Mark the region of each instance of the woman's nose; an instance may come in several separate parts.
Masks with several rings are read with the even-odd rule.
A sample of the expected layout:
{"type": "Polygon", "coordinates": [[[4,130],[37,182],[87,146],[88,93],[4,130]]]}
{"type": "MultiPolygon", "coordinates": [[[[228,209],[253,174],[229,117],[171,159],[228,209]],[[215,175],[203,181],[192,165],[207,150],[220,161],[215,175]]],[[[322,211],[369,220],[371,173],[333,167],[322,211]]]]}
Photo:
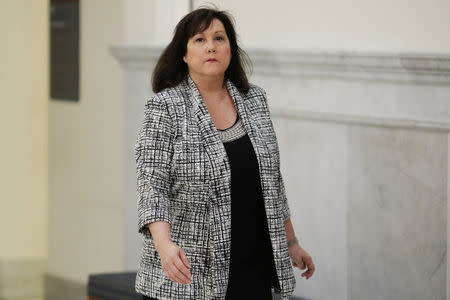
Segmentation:
{"type": "Polygon", "coordinates": [[[214,52],[216,51],[215,47],[214,42],[208,42],[207,45],[208,52],[214,52]]]}

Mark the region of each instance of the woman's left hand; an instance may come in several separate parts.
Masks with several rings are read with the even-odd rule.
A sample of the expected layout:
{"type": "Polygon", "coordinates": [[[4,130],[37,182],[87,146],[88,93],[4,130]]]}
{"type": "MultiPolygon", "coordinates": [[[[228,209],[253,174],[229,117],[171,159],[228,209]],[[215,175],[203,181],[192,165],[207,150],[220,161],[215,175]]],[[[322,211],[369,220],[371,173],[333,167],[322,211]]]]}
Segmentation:
{"type": "Polygon", "coordinates": [[[289,254],[292,261],[293,266],[297,267],[301,270],[307,269],[308,270],[301,274],[302,277],[306,277],[306,279],[309,279],[313,274],[315,270],[315,267],[311,256],[297,243],[295,243],[288,248],[289,254]]]}

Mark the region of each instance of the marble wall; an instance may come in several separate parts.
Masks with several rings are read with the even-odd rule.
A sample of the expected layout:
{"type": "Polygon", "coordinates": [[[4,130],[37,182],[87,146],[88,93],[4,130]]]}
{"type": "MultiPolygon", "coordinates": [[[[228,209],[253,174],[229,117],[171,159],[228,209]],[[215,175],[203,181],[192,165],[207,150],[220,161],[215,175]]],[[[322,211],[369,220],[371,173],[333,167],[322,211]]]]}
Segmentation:
{"type": "Polygon", "coordinates": [[[348,126],[348,180],[347,219],[348,291],[352,299],[445,299],[446,293],[447,253],[446,247],[447,241],[446,231],[447,215],[447,155],[448,151],[447,134],[439,132],[403,129],[357,126],[348,126]]]}
{"type": "MultiPolygon", "coordinates": [[[[251,81],[265,88],[268,94],[272,116],[280,146],[281,165],[296,233],[302,245],[313,256],[317,269],[316,274],[308,281],[300,277],[301,271],[296,268],[297,286],[294,295],[309,299],[450,299],[449,266],[447,259],[450,209],[448,205],[450,158],[450,56],[342,52],[314,52],[261,50],[249,49],[254,65],[251,81]]],[[[126,118],[126,134],[127,178],[135,178],[132,148],[145,100],[151,94],[148,86],[151,70],[161,50],[156,48],[113,47],[112,52],[122,65],[125,72],[127,105],[126,118]]],[[[135,197],[135,183],[128,179],[126,198],[127,266],[131,269],[136,267],[140,242],[136,230],[135,197]]]]}

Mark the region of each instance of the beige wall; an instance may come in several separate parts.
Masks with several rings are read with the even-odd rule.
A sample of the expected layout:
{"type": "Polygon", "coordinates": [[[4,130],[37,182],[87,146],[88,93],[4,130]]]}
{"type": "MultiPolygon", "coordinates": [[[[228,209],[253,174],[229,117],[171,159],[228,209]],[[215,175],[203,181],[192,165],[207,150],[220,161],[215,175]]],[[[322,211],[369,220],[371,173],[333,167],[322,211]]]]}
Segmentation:
{"type": "Polygon", "coordinates": [[[45,1],[3,0],[0,4],[0,36],[1,40],[0,57],[0,193],[0,299],[16,299],[27,294],[29,298],[38,299],[43,295],[42,280],[48,252],[47,214],[48,200],[48,101],[47,93],[48,81],[48,11],[45,1]]]}
{"type": "Polygon", "coordinates": [[[48,271],[53,276],[85,284],[88,278],[88,274],[112,271],[123,271],[123,151],[124,147],[123,134],[123,114],[126,104],[123,94],[122,72],[119,65],[109,54],[109,46],[123,43],[124,25],[124,12],[123,1],[96,0],[81,2],[80,18],[80,102],[51,101],[49,114],[50,122],[49,166],[50,164],[49,255],[48,271]]]}
{"type": "Polygon", "coordinates": [[[0,158],[1,162],[0,183],[0,237],[0,261],[41,258],[47,257],[47,176],[48,172],[47,161],[48,97],[47,99],[48,73],[47,55],[48,49],[48,13],[45,1],[9,0],[2,0],[0,11],[0,36],[2,40],[0,50],[0,123],[1,137],[0,158]]]}
{"type": "Polygon", "coordinates": [[[156,35],[155,20],[152,16],[156,8],[156,1],[140,0],[123,0],[124,4],[123,15],[124,13],[124,43],[130,45],[152,45],[156,35]]]}
{"type": "Polygon", "coordinates": [[[335,1],[331,0],[320,0],[316,1],[294,0],[269,1],[249,0],[243,5],[241,0],[194,0],[194,7],[210,2],[218,4],[221,9],[229,10],[235,17],[237,24],[237,30],[245,47],[290,48],[299,48],[337,50],[415,52],[450,52],[450,0],[432,0],[428,1],[414,0],[362,0],[358,1],[350,0],[335,1]]]}
{"type": "Polygon", "coordinates": [[[159,46],[164,46],[169,43],[175,27],[177,23],[185,14],[189,12],[189,0],[124,0],[124,14],[125,18],[124,23],[124,44],[130,45],[159,46]]]}

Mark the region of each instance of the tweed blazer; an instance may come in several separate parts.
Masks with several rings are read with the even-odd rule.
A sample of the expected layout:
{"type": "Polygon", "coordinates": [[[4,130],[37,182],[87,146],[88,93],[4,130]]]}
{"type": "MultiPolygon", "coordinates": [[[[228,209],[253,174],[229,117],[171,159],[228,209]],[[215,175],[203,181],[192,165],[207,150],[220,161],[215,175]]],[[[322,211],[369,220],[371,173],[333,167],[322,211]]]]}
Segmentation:
{"type": "MultiPolygon", "coordinates": [[[[172,88],[167,88],[151,97],[145,105],[145,117],[138,134],[135,146],[135,157],[137,165],[137,191],[138,231],[143,235],[143,245],[135,285],[136,292],[160,299],[225,299],[230,264],[231,228],[231,171],[226,151],[212,118],[192,78],[188,75],[180,84],[172,88]],[[191,284],[185,285],[171,281],[163,271],[160,258],[147,225],[155,221],[165,221],[171,224],[172,241],[184,249],[191,266],[191,284]]],[[[263,196],[279,285],[272,285],[283,300],[291,296],[296,284],[293,269],[289,255],[284,223],[291,215],[280,170],[280,159],[277,141],[270,115],[265,91],[259,86],[252,84],[248,94],[241,94],[231,81],[227,80],[226,85],[252,144],[258,161],[263,196]]]]}

